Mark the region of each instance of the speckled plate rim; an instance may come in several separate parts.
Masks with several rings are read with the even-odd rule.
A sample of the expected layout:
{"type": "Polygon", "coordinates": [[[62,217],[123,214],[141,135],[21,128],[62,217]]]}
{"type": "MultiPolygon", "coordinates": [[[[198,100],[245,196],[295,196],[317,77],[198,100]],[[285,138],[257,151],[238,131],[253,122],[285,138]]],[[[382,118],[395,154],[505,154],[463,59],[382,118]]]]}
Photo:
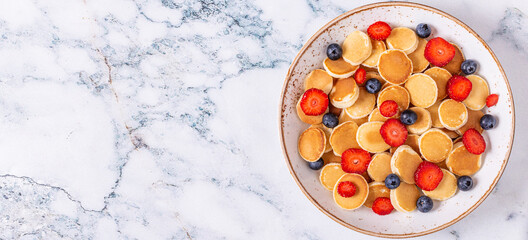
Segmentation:
{"type": "Polygon", "coordinates": [[[349,11],[335,18],[318,30],[303,46],[295,58],[290,66],[285,79],[282,90],[279,109],[279,129],[281,144],[286,163],[291,174],[298,186],[308,199],[322,212],[333,220],[346,227],[361,233],[377,237],[392,238],[405,238],[422,236],[433,233],[448,227],[461,220],[473,211],[487,198],[494,188],[502,175],[507,164],[511,153],[515,129],[515,109],[513,95],[506,75],[502,66],[494,53],[488,45],[475,31],[458,19],[438,9],[425,5],[416,3],[402,2],[394,1],[396,2],[383,2],[365,5],[349,11]],[[294,69],[298,63],[299,59],[311,45],[316,38],[317,38],[330,27],[344,18],[356,13],[379,7],[390,7],[392,6],[399,6],[419,8],[425,10],[441,15],[453,21],[464,28],[483,44],[495,61],[505,81],[510,97],[511,104],[510,108],[512,116],[512,129],[510,133],[510,139],[506,156],[499,172],[489,188],[479,200],[465,212],[460,215],[449,222],[434,228],[425,231],[407,234],[389,234],[370,231],[352,225],[344,221],[331,213],[321,206],[307,191],[298,178],[297,174],[293,168],[286,149],[284,133],[284,117],[285,107],[284,103],[285,97],[285,93],[289,85],[292,73],[292,69],[294,69]]]}

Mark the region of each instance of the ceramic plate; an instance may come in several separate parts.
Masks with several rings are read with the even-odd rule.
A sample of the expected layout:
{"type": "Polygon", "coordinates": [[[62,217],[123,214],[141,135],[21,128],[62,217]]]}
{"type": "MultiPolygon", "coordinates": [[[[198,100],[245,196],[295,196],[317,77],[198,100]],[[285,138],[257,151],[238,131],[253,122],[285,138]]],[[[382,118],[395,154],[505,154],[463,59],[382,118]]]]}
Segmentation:
{"type": "Polygon", "coordinates": [[[292,63],[286,77],[281,98],[280,115],[280,136],[287,165],[293,177],[306,197],[320,210],[335,221],[358,232],[381,237],[396,238],[413,237],[428,234],[450,226],[467,215],[480,205],[493,189],[503,172],[509,157],[514,135],[514,106],[510,87],[505,74],[499,62],[487,44],[471,29],[459,20],[439,10],[424,5],[400,2],[388,2],[368,5],[352,10],[331,21],[322,28],[305,44],[292,63]],[[421,213],[416,211],[406,214],[395,211],[387,216],[379,216],[373,213],[371,209],[364,207],[351,211],[343,210],[334,203],[331,192],[325,189],[319,182],[319,171],[310,170],[297,151],[297,141],[300,133],[309,126],[298,119],[295,108],[297,101],[303,92],[303,80],[308,73],[314,69],[322,69],[326,46],[331,43],[342,43],[347,35],[357,29],[365,32],[369,25],[377,21],[384,21],[393,26],[405,26],[413,29],[419,23],[426,22],[434,29],[431,37],[440,36],[447,40],[460,46],[466,58],[475,59],[480,63],[477,74],[488,80],[491,93],[496,93],[501,96],[497,106],[485,110],[498,118],[498,126],[494,129],[483,133],[487,143],[487,149],[483,156],[482,168],[473,176],[475,185],[471,191],[465,192],[460,191],[453,197],[445,201],[435,201],[435,206],[430,213],[421,213]]]}

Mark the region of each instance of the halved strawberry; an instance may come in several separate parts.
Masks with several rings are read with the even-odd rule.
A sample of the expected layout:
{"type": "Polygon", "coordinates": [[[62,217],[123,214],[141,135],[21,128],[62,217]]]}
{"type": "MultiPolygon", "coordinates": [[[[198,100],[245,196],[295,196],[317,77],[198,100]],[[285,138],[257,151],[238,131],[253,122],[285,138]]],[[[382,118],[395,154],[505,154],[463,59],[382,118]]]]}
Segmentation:
{"type": "Polygon", "coordinates": [[[388,24],[382,21],[378,21],[369,26],[367,30],[368,35],[373,39],[380,41],[384,40],[388,38],[390,34],[392,29],[391,28],[388,24]]]}
{"type": "Polygon", "coordinates": [[[367,169],[371,159],[370,153],[362,149],[351,148],[343,152],[341,158],[342,159],[341,164],[343,171],[349,173],[356,173],[360,174],[364,173],[367,169]]]}
{"type": "Polygon", "coordinates": [[[397,147],[405,143],[406,140],[408,135],[408,132],[405,126],[397,119],[388,119],[388,120],[384,122],[380,129],[380,133],[384,141],[389,145],[393,147],[397,147]]]}
{"type": "Polygon", "coordinates": [[[449,80],[447,84],[447,92],[450,98],[452,99],[460,102],[466,99],[470,93],[472,89],[472,84],[470,80],[463,76],[457,75],[453,75],[449,80]]]}
{"type": "Polygon", "coordinates": [[[341,196],[345,198],[348,198],[354,196],[356,192],[356,186],[350,181],[342,181],[344,182],[340,182],[337,187],[337,193],[341,196]]]}
{"type": "Polygon", "coordinates": [[[499,97],[497,94],[493,94],[489,95],[486,99],[486,105],[488,108],[496,105],[498,101],[499,97]]]}
{"type": "Polygon", "coordinates": [[[376,214],[381,215],[385,215],[390,214],[393,210],[394,208],[391,203],[390,198],[384,197],[377,197],[373,203],[372,208],[372,209],[376,214]]]}
{"type": "Polygon", "coordinates": [[[462,138],[463,143],[466,148],[470,153],[478,155],[483,153],[484,152],[486,148],[486,144],[484,139],[480,133],[476,130],[472,128],[465,131],[462,138]]]}
{"type": "Polygon", "coordinates": [[[366,73],[365,69],[361,68],[358,68],[354,75],[354,78],[357,84],[361,86],[365,83],[367,79],[366,78],[366,73]]]}
{"type": "Polygon", "coordinates": [[[441,67],[446,65],[454,58],[455,54],[455,47],[444,39],[440,37],[436,37],[428,41],[425,48],[424,55],[427,60],[432,64],[436,66],[441,67]]]}
{"type": "Polygon", "coordinates": [[[418,187],[425,191],[431,191],[437,188],[443,177],[443,173],[441,169],[436,164],[426,161],[422,161],[415,172],[414,179],[418,187]]]}
{"type": "Polygon", "coordinates": [[[302,110],[306,115],[311,116],[315,116],[323,114],[326,110],[329,104],[329,100],[327,95],[321,89],[311,88],[306,91],[303,95],[301,99],[300,105],[302,110]]]}
{"type": "Polygon", "coordinates": [[[379,107],[380,114],[384,116],[385,117],[391,117],[397,114],[399,109],[399,107],[397,103],[395,101],[391,100],[387,100],[383,102],[379,107]]]}

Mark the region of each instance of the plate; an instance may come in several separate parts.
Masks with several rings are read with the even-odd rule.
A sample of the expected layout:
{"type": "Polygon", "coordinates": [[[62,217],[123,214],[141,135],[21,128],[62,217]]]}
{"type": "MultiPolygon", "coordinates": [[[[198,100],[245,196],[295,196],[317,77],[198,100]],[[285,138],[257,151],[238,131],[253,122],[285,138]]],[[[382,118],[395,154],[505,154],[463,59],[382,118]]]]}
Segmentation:
{"type": "Polygon", "coordinates": [[[420,4],[401,2],[386,2],[362,6],[345,13],[326,24],[307,41],[291,64],[285,80],[280,101],[279,120],[279,129],[282,146],[286,162],[291,174],[303,193],[316,207],[332,219],[346,227],[362,233],[379,237],[394,238],[403,238],[421,236],[446,228],[465,217],[481,204],[492,191],[502,174],[508,161],[514,136],[514,123],[515,119],[513,98],[507,78],[501,65],[493,52],[481,37],[464,23],[450,15],[437,9],[420,4]],[[433,210],[427,214],[417,211],[407,214],[395,212],[385,216],[379,216],[373,213],[371,209],[364,207],[351,211],[343,210],[334,203],[331,192],[325,189],[318,180],[319,172],[311,170],[297,152],[297,141],[300,133],[309,126],[298,119],[295,108],[297,101],[303,93],[303,80],[310,71],[323,67],[322,63],[325,57],[326,47],[331,43],[342,43],[347,35],[355,30],[366,31],[369,25],[377,21],[384,21],[393,26],[401,26],[413,28],[419,23],[428,23],[433,29],[431,37],[440,36],[447,40],[460,46],[466,58],[478,60],[479,64],[478,74],[488,81],[490,92],[499,94],[500,98],[497,105],[484,111],[495,116],[499,122],[496,128],[485,132],[484,137],[487,143],[487,149],[483,156],[482,168],[473,177],[475,185],[471,191],[465,192],[460,191],[453,197],[445,201],[436,201],[433,210]]]}

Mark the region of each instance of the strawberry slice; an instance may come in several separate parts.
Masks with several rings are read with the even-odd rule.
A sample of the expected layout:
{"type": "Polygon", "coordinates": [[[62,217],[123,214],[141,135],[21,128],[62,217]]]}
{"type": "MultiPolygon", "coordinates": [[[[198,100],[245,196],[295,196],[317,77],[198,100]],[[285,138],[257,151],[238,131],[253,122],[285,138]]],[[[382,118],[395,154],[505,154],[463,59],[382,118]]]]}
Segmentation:
{"type": "Polygon", "coordinates": [[[368,35],[373,39],[380,41],[384,40],[388,38],[390,34],[392,29],[391,28],[388,24],[382,21],[378,21],[369,26],[367,30],[368,35]]]}
{"type": "Polygon", "coordinates": [[[440,37],[436,37],[428,41],[425,48],[424,55],[427,60],[432,64],[439,67],[442,67],[446,65],[454,58],[455,54],[455,47],[444,39],[440,37]]]}
{"type": "Polygon", "coordinates": [[[390,198],[384,197],[377,197],[373,203],[372,208],[372,209],[376,214],[381,215],[386,215],[391,213],[394,209],[394,208],[391,203],[390,198]]]}
{"type": "Polygon", "coordinates": [[[472,128],[465,131],[462,138],[463,143],[466,148],[470,153],[478,155],[483,153],[484,152],[486,148],[486,144],[484,139],[480,133],[476,130],[472,128]]]}
{"type": "Polygon", "coordinates": [[[460,102],[466,99],[470,93],[472,89],[472,84],[470,80],[463,76],[457,75],[453,75],[449,80],[447,84],[447,92],[450,98],[452,99],[460,102]]]}
{"type": "Polygon", "coordinates": [[[489,95],[486,99],[486,105],[488,108],[496,105],[498,101],[499,97],[497,94],[493,94],[489,95]]]}
{"type": "Polygon", "coordinates": [[[329,104],[328,96],[321,89],[311,88],[306,91],[303,95],[301,99],[300,105],[302,110],[306,115],[311,116],[315,116],[323,114],[326,110],[329,104]]]}
{"type": "Polygon", "coordinates": [[[425,191],[431,191],[437,188],[443,177],[443,173],[441,169],[436,164],[426,161],[422,161],[415,172],[414,179],[418,187],[425,191]]]}
{"type": "Polygon", "coordinates": [[[366,78],[366,73],[365,69],[361,68],[358,68],[354,75],[354,78],[357,84],[361,86],[365,83],[367,79],[366,78]]]}
{"type": "Polygon", "coordinates": [[[351,148],[343,152],[341,158],[342,159],[341,164],[343,172],[361,174],[366,171],[371,160],[370,153],[362,149],[351,148]]]}
{"type": "Polygon", "coordinates": [[[356,186],[350,181],[342,181],[344,182],[340,182],[337,187],[337,193],[341,196],[345,198],[348,198],[354,196],[356,192],[356,186]]]}
{"type": "Polygon", "coordinates": [[[386,100],[380,105],[379,110],[382,116],[383,115],[385,117],[391,117],[397,114],[399,109],[399,107],[397,103],[395,101],[391,100],[386,100]]]}
{"type": "Polygon", "coordinates": [[[389,145],[393,147],[397,147],[405,143],[406,140],[408,135],[408,132],[405,126],[401,123],[399,119],[388,119],[388,120],[384,122],[380,129],[380,133],[384,141],[389,145]]]}

